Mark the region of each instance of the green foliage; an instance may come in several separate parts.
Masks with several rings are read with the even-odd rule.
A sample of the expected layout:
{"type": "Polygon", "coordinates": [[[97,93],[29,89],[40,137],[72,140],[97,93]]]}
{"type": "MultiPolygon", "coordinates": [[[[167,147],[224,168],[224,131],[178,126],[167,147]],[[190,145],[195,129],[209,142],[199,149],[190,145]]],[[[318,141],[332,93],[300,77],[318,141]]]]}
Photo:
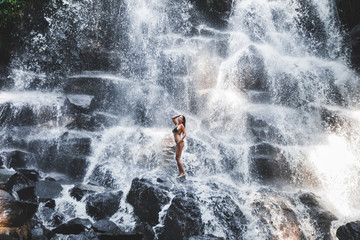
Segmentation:
{"type": "Polygon", "coordinates": [[[25,9],[31,1],[23,0],[0,0],[0,30],[2,29],[6,29],[9,25],[14,24],[21,22],[22,17],[25,9]]]}

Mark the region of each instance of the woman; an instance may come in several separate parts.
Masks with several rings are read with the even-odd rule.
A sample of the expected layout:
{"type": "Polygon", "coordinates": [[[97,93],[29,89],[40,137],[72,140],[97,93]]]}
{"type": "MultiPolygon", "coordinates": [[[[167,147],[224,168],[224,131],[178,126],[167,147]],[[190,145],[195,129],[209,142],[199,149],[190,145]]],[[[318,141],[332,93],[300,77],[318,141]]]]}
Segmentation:
{"type": "Polygon", "coordinates": [[[176,143],[176,159],[179,171],[178,178],[184,177],[186,175],[184,171],[183,165],[181,161],[181,156],[184,145],[183,141],[186,136],[186,132],[185,128],[186,120],[184,116],[182,115],[177,115],[173,117],[172,118],[173,123],[174,121],[175,127],[172,131],[174,135],[174,139],[176,143]],[[178,119],[177,123],[176,119],[178,119]]]}

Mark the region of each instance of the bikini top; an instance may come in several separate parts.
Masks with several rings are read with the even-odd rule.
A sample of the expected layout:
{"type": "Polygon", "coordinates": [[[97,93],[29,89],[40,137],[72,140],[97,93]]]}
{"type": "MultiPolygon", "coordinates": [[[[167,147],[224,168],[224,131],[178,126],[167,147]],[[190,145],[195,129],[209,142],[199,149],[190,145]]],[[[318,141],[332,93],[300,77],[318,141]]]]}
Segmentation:
{"type": "Polygon", "coordinates": [[[174,133],[178,133],[178,128],[180,125],[176,126],[172,131],[174,133]]]}

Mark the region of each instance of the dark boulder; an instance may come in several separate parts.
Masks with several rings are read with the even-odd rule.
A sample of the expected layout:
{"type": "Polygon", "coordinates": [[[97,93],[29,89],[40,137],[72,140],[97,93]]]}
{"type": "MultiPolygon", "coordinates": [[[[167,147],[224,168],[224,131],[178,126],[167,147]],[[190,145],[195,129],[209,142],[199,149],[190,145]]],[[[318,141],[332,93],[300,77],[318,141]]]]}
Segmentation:
{"type": "Polygon", "coordinates": [[[35,194],[35,187],[33,186],[29,187],[27,187],[23,189],[17,191],[17,194],[20,200],[25,201],[36,202],[37,200],[37,198],[35,194]]]}
{"type": "Polygon", "coordinates": [[[38,182],[37,181],[35,188],[35,195],[38,197],[39,201],[44,201],[44,202],[54,198],[58,197],[63,189],[60,183],[59,183],[55,181],[50,181],[42,180],[38,182]]]}
{"type": "Polygon", "coordinates": [[[127,200],[134,208],[134,214],[138,217],[140,221],[149,223],[151,226],[155,226],[158,223],[159,213],[162,207],[170,201],[169,197],[166,190],[162,187],[152,183],[150,180],[144,179],[134,178],[130,190],[127,196],[127,200]]]}
{"type": "Polygon", "coordinates": [[[36,202],[37,200],[35,193],[35,185],[39,178],[39,173],[35,170],[26,169],[22,169],[17,172],[17,173],[10,177],[6,184],[5,185],[5,189],[10,192],[16,193],[16,194],[20,200],[36,202]]]}
{"type": "Polygon", "coordinates": [[[91,221],[87,219],[85,219],[75,218],[55,228],[52,232],[58,234],[67,234],[65,235],[74,234],[78,234],[83,232],[87,230],[91,224],[91,221]]]}
{"type": "Polygon", "coordinates": [[[164,219],[164,226],[159,235],[159,239],[187,239],[192,236],[204,235],[204,223],[202,222],[201,213],[198,203],[198,200],[195,195],[191,194],[180,193],[174,197],[164,219]]]}
{"type": "Polygon", "coordinates": [[[71,196],[77,200],[78,201],[80,201],[86,194],[90,194],[98,192],[103,192],[105,189],[103,187],[91,185],[80,184],[73,187],[73,188],[69,190],[71,196]]]}
{"type": "Polygon", "coordinates": [[[29,180],[35,182],[39,181],[40,177],[40,176],[38,171],[34,169],[19,169],[16,171],[29,179],[29,180]]]}
{"type": "Polygon", "coordinates": [[[86,203],[86,211],[88,215],[92,217],[96,220],[106,219],[110,218],[113,214],[117,212],[119,208],[119,206],[123,192],[121,191],[117,191],[119,192],[106,192],[93,195],[91,195],[87,198],[86,203]]]}
{"type": "Polygon", "coordinates": [[[331,222],[335,220],[337,220],[336,216],[330,212],[325,210],[320,204],[318,198],[312,193],[302,193],[298,196],[300,201],[300,202],[305,205],[311,218],[311,222],[313,223],[318,234],[321,238],[321,239],[328,240],[333,239],[330,232],[331,228],[331,222]]]}
{"type": "Polygon", "coordinates": [[[346,224],[339,227],[336,232],[336,237],[340,240],[356,240],[360,239],[360,221],[354,221],[356,222],[352,222],[346,223],[346,224]]]}
{"type": "Polygon", "coordinates": [[[282,182],[289,182],[292,180],[292,176],[290,166],[286,159],[282,150],[268,143],[262,143],[255,145],[250,148],[250,166],[251,176],[255,179],[259,180],[265,183],[269,183],[281,181],[282,182]]]}
{"type": "Polygon", "coordinates": [[[122,233],[121,229],[113,222],[112,221],[103,219],[96,222],[91,226],[94,231],[97,232],[102,233],[106,233],[114,235],[121,233],[122,233]]]}
{"type": "Polygon", "coordinates": [[[13,151],[7,151],[0,153],[0,158],[2,161],[6,166],[6,167],[11,168],[17,169],[26,167],[31,165],[34,164],[34,158],[33,154],[19,150],[15,150],[13,151]]]}
{"type": "Polygon", "coordinates": [[[102,240],[110,240],[112,239],[117,240],[124,239],[134,240],[138,239],[140,240],[144,239],[142,234],[130,233],[123,232],[114,222],[107,220],[101,220],[96,222],[92,225],[92,229],[96,232],[99,239],[102,240]]]}
{"type": "Polygon", "coordinates": [[[36,182],[29,179],[29,178],[19,172],[13,174],[6,183],[5,186],[5,190],[9,192],[16,191],[29,187],[31,187],[35,186],[36,182]]]}
{"type": "Polygon", "coordinates": [[[17,201],[8,193],[6,191],[0,190],[0,212],[4,213],[8,213],[5,216],[0,219],[0,227],[20,227],[30,220],[34,213],[37,211],[38,205],[33,203],[17,201]]]}

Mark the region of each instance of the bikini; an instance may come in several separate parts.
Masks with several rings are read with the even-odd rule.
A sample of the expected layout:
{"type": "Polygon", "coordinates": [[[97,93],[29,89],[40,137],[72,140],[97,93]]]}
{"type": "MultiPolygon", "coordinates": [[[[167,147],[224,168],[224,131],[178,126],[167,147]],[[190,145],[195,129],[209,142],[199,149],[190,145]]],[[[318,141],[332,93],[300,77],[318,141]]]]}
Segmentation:
{"type": "Polygon", "coordinates": [[[178,133],[178,129],[177,128],[181,125],[179,125],[173,129],[172,132],[174,133],[178,133]]]}

